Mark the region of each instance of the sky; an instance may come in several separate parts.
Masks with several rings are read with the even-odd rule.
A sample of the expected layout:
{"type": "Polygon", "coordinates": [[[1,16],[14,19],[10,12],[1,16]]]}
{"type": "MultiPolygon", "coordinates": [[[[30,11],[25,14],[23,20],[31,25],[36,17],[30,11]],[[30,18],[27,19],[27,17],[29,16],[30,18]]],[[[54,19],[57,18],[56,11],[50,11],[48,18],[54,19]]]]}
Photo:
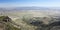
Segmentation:
{"type": "Polygon", "coordinates": [[[42,7],[60,7],[60,0],[0,0],[0,7],[29,7],[33,6],[42,7]]]}

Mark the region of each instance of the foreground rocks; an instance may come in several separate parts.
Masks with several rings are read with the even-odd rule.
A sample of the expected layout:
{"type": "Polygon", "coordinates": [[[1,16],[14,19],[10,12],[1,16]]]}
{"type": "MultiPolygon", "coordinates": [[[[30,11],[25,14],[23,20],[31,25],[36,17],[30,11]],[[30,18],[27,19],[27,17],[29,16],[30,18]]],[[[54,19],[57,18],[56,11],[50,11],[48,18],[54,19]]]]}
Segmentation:
{"type": "Polygon", "coordinates": [[[0,16],[0,30],[60,30],[60,21],[59,20],[55,21],[56,18],[51,17],[53,18],[51,19],[50,19],[47,17],[42,17],[44,18],[38,17],[33,17],[29,19],[26,19],[26,17],[24,18],[22,18],[22,20],[19,19],[15,20],[19,22],[17,22],[12,21],[12,19],[7,16],[0,16]],[[47,22],[50,22],[46,24],[45,25],[44,21],[40,21],[42,20],[52,20],[47,22]],[[20,21],[19,21],[19,20],[20,20],[20,21]]]}

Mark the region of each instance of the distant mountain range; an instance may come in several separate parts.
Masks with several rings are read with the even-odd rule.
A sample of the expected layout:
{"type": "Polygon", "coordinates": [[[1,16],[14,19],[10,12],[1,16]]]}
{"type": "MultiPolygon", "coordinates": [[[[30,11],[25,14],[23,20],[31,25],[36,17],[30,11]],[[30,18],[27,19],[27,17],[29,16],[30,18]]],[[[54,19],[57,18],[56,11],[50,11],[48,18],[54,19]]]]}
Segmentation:
{"type": "Polygon", "coordinates": [[[10,8],[0,8],[0,10],[60,10],[60,7],[12,7],[10,8]]]}

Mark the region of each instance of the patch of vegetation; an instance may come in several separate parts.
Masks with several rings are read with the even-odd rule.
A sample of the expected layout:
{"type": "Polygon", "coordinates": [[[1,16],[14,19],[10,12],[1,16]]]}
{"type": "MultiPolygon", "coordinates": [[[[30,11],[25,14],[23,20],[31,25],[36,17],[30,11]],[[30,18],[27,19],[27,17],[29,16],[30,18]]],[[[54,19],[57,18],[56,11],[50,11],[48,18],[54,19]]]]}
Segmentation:
{"type": "Polygon", "coordinates": [[[0,16],[0,20],[2,20],[7,16],[0,16]]]}
{"type": "Polygon", "coordinates": [[[9,23],[8,25],[7,23],[6,30],[22,30],[19,28],[15,27],[9,23]]]}

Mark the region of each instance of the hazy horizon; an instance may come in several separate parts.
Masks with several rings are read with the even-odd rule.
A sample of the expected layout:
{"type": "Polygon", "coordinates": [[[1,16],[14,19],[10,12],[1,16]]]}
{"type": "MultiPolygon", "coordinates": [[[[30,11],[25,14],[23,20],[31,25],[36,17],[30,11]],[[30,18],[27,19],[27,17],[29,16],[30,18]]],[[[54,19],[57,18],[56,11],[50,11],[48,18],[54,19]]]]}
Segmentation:
{"type": "Polygon", "coordinates": [[[0,7],[30,7],[34,6],[39,7],[60,7],[60,0],[0,0],[0,7]]]}

